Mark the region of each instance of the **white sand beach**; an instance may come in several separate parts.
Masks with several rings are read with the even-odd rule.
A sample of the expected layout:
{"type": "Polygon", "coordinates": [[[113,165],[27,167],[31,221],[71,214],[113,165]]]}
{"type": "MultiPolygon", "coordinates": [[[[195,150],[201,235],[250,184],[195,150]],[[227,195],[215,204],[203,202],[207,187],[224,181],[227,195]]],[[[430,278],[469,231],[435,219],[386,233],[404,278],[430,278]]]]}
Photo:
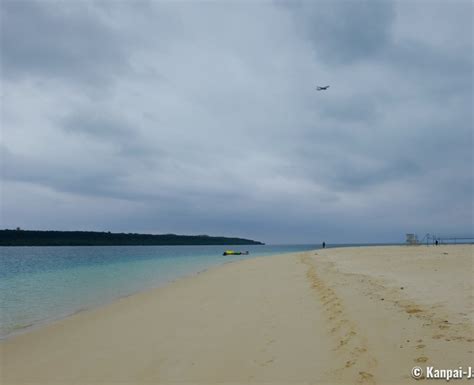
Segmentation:
{"type": "Polygon", "coordinates": [[[410,376],[412,366],[446,368],[474,366],[474,246],[470,245],[339,248],[251,259],[223,265],[200,274],[179,280],[165,287],[127,297],[101,308],[82,312],[63,320],[1,342],[1,378],[3,384],[304,384],[408,384],[416,382],[410,376]]]}

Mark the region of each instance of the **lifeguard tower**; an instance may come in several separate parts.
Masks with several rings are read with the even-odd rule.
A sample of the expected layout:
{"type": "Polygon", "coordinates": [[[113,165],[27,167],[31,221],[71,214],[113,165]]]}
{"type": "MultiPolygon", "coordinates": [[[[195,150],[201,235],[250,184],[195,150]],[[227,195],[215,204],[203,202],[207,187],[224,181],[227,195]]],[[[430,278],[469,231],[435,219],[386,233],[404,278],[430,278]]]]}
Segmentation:
{"type": "Polygon", "coordinates": [[[419,243],[417,235],[413,233],[407,233],[406,236],[406,244],[409,245],[418,245],[421,243],[419,243]]]}

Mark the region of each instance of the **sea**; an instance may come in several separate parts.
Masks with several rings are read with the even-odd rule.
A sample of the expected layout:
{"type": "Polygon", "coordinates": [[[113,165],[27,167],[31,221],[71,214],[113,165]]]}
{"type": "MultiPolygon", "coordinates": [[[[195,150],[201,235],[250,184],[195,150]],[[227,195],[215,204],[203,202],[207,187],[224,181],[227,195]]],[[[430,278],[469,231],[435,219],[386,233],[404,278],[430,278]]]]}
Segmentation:
{"type": "Polygon", "coordinates": [[[227,262],[262,256],[319,249],[321,245],[240,245],[238,246],[128,246],[0,247],[0,340],[8,337],[84,310],[107,304],[118,298],[165,285],[179,278],[194,274],[227,262]],[[227,249],[239,251],[249,251],[249,255],[223,257],[222,253],[227,249]]]}

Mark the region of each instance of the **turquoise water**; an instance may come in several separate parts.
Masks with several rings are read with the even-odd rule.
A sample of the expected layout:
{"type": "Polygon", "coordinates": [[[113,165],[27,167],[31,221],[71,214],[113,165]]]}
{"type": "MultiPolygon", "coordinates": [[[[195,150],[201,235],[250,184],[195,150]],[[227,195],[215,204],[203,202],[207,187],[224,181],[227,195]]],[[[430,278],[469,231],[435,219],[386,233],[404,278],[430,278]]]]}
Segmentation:
{"type": "Polygon", "coordinates": [[[67,316],[81,310],[105,304],[117,298],[162,285],[181,277],[230,261],[289,252],[302,251],[319,248],[315,245],[251,245],[234,247],[218,246],[149,246],[83,247],[0,247],[0,338],[36,325],[67,316]],[[222,252],[228,248],[250,252],[249,256],[222,257],[222,252]]]}

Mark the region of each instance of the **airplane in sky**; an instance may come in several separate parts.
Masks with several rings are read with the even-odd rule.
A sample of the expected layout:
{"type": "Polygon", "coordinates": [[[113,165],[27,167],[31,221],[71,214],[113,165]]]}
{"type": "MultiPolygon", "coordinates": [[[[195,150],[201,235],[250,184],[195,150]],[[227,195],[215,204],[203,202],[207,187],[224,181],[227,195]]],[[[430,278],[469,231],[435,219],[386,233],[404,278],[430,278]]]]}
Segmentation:
{"type": "Polygon", "coordinates": [[[326,86],[317,86],[317,91],[327,90],[330,86],[328,85],[326,86]]]}

